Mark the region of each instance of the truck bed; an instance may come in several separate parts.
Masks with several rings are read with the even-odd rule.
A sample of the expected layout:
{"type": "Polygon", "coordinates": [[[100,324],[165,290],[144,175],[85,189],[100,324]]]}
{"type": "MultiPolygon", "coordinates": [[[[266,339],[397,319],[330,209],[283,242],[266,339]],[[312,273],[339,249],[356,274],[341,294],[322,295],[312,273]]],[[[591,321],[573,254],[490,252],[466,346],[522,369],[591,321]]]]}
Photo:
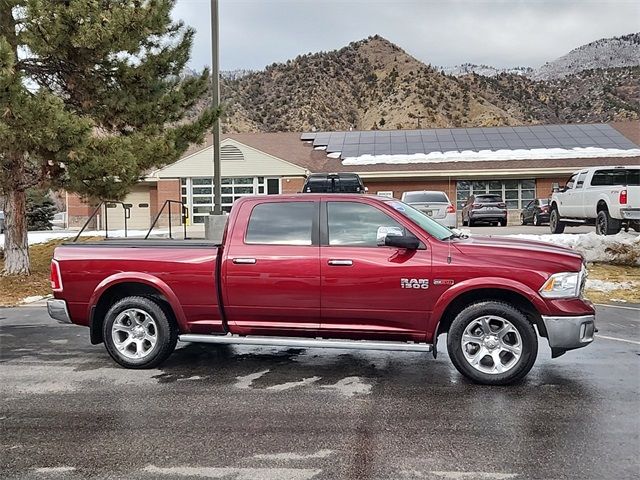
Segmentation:
{"type": "Polygon", "coordinates": [[[90,325],[94,313],[91,308],[106,293],[122,288],[131,288],[127,285],[134,282],[148,286],[147,292],[144,288],[133,290],[134,294],[147,295],[158,290],[172,307],[182,330],[192,333],[219,333],[223,331],[222,320],[219,310],[217,282],[219,244],[202,240],[142,239],[108,239],[103,241],[95,241],[64,244],[56,249],[54,259],[59,266],[64,283],[63,287],[70,314],[76,323],[90,325]]]}

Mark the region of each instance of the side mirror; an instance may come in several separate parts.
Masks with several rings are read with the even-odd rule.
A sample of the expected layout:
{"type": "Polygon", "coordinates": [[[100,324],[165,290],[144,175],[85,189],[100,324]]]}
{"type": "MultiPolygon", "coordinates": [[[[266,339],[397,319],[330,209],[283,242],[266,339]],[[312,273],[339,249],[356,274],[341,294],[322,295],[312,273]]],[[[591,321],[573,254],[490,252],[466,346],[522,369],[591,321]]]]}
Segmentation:
{"type": "Polygon", "coordinates": [[[420,243],[418,239],[412,236],[406,236],[402,228],[396,227],[383,227],[378,227],[377,234],[377,246],[387,246],[406,249],[415,250],[419,248],[420,243]]]}
{"type": "Polygon", "coordinates": [[[412,250],[418,250],[420,243],[418,239],[412,236],[387,236],[385,239],[385,246],[387,246],[405,249],[412,250]]]}

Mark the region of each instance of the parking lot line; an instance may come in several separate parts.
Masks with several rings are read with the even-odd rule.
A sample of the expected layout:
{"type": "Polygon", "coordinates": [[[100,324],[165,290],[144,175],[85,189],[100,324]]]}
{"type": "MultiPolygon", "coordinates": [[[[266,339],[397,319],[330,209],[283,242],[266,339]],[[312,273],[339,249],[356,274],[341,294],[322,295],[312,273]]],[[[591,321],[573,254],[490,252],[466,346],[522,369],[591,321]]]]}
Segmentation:
{"type": "Polygon", "coordinates": [[[601,335],[597,334],[599,335],[596,335],[596,338],[600,338],[608,340],[618,341],[638,345],[640,345],[640,341],[637,341],[612,337],[601,335]]]}

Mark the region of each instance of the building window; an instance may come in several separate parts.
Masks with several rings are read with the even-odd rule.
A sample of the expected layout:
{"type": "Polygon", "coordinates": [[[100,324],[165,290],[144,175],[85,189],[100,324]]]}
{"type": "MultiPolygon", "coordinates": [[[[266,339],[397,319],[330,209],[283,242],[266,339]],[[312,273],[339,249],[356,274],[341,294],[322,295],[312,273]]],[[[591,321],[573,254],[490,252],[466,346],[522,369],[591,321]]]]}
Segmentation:
{"type": "MultiPolygon", "coordinates": [[[[226,177],[221,179],[221,196],[222,208],[223,212],[229,212],[234,201],[249,195],[280,194],[280,178],[252,177],[226,177]]],[[[204,223],[206,217],[214,209],[213,177],[193,177],[181,179],[182,191],[182,202],[188,206],[192,223],[204,223]]]]}
{"type": "Polygon", "coordinates": [[[536,185],[535,180],[531,179],[525,180],[493,180],[457,181],[457,206],[459,210],[463,208],[469,196],[473,195],[486,193],[499,195],[505,200],[508,209],[516,210],[520,209],[530,201],[535,198],[536,192],[536,185]]]}

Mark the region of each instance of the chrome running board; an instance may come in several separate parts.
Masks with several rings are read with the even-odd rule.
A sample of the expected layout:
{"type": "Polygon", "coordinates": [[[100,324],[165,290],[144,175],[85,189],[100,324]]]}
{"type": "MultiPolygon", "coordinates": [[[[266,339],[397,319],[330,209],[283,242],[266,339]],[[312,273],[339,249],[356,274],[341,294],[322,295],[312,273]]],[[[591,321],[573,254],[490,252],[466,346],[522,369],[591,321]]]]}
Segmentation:
{"type": "Polygon", "coordinates": [[[182,342],[187,342],[221,344],[229,344],[263,346],[276,346],[302,348],[323,348],[346,349],[373,350],[398,351],[425,352],[432,352],[432,344],[420,343],[397,342],[387,341],[368,341],[325,339],[290,337],[242,336],[234,335],[225,335],[183,334],[177,338],[182,342]]]}

